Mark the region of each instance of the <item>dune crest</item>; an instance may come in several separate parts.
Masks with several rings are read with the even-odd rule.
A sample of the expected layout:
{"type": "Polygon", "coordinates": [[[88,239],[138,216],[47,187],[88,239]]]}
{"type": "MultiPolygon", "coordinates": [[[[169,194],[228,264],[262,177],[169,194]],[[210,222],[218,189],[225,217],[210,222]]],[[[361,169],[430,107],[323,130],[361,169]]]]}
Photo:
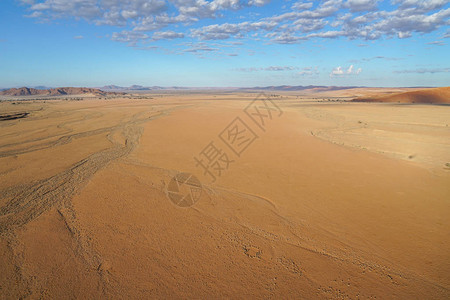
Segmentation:
{"type": "Polygon", "coordinates": [[[435,104],[450,104],[450,87],[441,87],[439,88],[433,88],[415,91],[406,92],[389,95],[385,95],[369,97],[362,97],[354,99],[353,101],[362,102],[387,102],[410,103],[435,104]]]}

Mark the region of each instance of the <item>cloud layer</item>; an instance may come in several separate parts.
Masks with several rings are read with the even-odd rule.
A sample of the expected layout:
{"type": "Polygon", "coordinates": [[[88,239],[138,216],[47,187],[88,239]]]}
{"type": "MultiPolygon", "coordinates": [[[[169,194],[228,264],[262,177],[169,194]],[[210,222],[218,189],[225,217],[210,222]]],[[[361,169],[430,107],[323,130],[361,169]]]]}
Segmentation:
{"type": "Polygon", "coordinates": [[[268,43],[291,44],[311,39],[333,39],[338,38],[372,40],[388,37],[401,38],[408,38],[417,33],[423,34],[435,31],[441,27],[450,25],[450,9],[447,0],[393,0],[387,1],[389,9],[380,10],[381,0],[347,0],[293,1],[284,13],[256,18],[245,17],[241,22],[229,22],[238,18],[224,18],[225,13],[236,16],[250,7],[258,8],[268,4],[269,0],[135,0],[122,1],[118,0],[20,0],[29,10],[28,16],[45,21],[50,21],[61,18],[73,18],[79,20],[85,20],[93,24],[115,26],[111,38],[116,41],[127,43],[132,46],[167,39],[188,39],[200,41],[212,41],[234,39],[256,40],[268,43]],[[201,20],[208,20],[214,24],[201,26],[201,20]],[[123,27],[118,32],[115,27],[123,27]]]}

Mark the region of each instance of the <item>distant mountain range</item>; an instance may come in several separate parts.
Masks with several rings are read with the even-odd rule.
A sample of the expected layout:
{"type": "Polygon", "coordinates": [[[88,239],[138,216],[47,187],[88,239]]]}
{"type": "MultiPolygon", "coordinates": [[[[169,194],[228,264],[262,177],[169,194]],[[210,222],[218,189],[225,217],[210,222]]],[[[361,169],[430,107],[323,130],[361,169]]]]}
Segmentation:
{"type": "Polygon", "coordinates": [[[19,96],[39,95],[56,96],[66,95],[87,94],[92,94],[97,96],[118,95],[141,91],[159,91],[182,90],[188,90],[192,91],[199,90],[218,90],[241,91],[293,91],[322,92],[334,91],[358,88],[365,88],[362,86],[323,86],[319,85],[297,86],[286,85],[274,86],[250,87],[190,87],[172,86],[168,87],[156,86],[150,86],[134,85],[127,87],[115,85],[109,85],[98,88],[70,87],[51,88],[44,86],[38,86],[31,88],[26,87],[6,89],[0,89],[0,95],[19,96]]]}
{"type": "MultiPolygon", "coordinates": [[[[365,86],[329,86],[315,85],[301,86],[303,85],[293,86],[289,85],[271,86],[241,87],[193,87],[171,86],[166,87],[158,86],[152,86],[132,85],[128,87],[115,85],[105,85],[107,86],[92,88],[76,88],[72,87],[54,88],[43,86],[37,86],[29,88],[23,87],[22,88],[0,89],[0,95],[59,95],[79,94],[92,93],[98,95],[105,95],[112,92],[150,91],[177,90],[210,90],[259,91],[299,91],[308,90],[308,92],[319,92],[334,91],[357,88],[365,88],[365,86]]],[[[415,87],[407,87],[410,88],[417,88],[415,87]]],[[[422,88],[429,88],[427,87],[419,87],[422,88]]]]}
{"type": "Polygon", "coordinates": [[[103,91],[99,89],[91,88],[67,87],[44,89],[30,88],[24,87],[19,88],[13,88],[0,91],[0,95],[15,96],[26,96],[37,95],[52,96],[73,95],[88,94],[92,94],[98,96],[117,95],[121,95],[125,93],[109,92],[103,91]]]}
{"type": "Polygon", "coordinates": [[[321,91],[329,91],[346,89],[357,88],[357,86],[346,86],[342,87],[334,86],[316,86],[312,85],[306,86],[292,86],[286,85],[276,86],[254,87],[185,87],[173,86],[169,87],[153,86],[148,87],[139,85],[134,85],[127,87],[120,86],[114,85],[109,85],[100,87],[101,90],[108,91],[145,91],[168,90],[197,90],[201,89],[208,90],[226,89],[235,90],[247,90],[288,91],[314,90],[321,91]]]}
{"type": "Polygon", "coordinates": [[[314,90],[318,92],[331,91],[339,90],[357,88],[361,88],[358,86],[317,86],[313,85],[303,86],[298,86],[282,85],[280,86],[272,86],[258,87],[242,88],[239,89],[243,90],[257,90],[278,91],[295,91],[310,90],[314,90]]]}
{"type": "MultiPolygon", "coordinates": [[[[51,89],[54,87],[40,86],[33,86],[29,88],[31,88],[41,90],[46,90],[51,89]]],[[[0,91],[2,91],[10,89],[11,88],[0,88],[0,91]]]]}
{"type": "Polygon", "coordinates": [[[98,88],[105,91],[144,91],[165,90],[187,90],[198,89],[202,89],[202,88],[195,87],[197,88],[187,87],[180,87],[176,86],[168,87],[155,86],[147,87],[139,85],[134,85],[127,87],[120,86],[114,85],[109,85],[105,86],[98,88]]]}

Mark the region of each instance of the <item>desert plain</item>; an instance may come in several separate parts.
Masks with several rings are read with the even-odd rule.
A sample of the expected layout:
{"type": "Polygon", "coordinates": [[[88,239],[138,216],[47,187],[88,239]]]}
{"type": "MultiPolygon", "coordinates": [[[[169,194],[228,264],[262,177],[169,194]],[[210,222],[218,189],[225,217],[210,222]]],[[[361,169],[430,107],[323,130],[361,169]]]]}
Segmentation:
{"type": "Polygon", "coordinates": [[[7,299],[69,299],[222,298],[325,299],[449,299],[450,293],[450,106],[436,104],[355,102],[350,99],[378,94],[380,90],[355,89],[307,94],[291,91],[173,91],[117,96],[110,99],[95,96],[78,99],[12,99],[5,96],[0,104],[0,111],[4,118],[0,122],[0,297],[7,299]],[[188,195],[186,206],[173,200],[173,180],[179,174],[190,174],[201,182],[198,186],[180,185],[180,194],[188,195]],[[204,168],[209,159],[215,159],[216,165],[204,168]]]}

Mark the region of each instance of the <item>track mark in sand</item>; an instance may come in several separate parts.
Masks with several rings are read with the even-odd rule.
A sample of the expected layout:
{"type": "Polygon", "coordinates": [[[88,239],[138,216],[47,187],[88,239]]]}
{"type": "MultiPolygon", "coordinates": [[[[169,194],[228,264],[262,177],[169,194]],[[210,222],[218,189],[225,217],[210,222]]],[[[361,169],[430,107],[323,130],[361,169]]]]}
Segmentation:
{"type": "MultiPolygon", "coordinates": [[[[28,298],[32,295],[32,291],[31,287],[33,284],[32,279],[30,279],[24,274],[22,269],[24,257],[21,254],[21,243],[16,239],[14,234],[12,234],[3,240],[6,245],[6,251],[1,255],[4,255],[3,258],[7,258],[10,264],[10,268],[9,278],[10,282],[4,286],[0,285],[0,293],[5,299],[9,298],[24,299],[28,298]]],[[[4,272],[4,267],[8,268],[8,266],[2,266],[1,271],[4,272]]]]}
{"type": "MultiPolygon", "coordinates": [[[[58,136],[50,136],[43,138],[34,139],[26,141],[22,144],[30,143],[40,141],[44,141],[43,143],[42,143],[24,148],[0,152],[0,157],[6,157],[10,156],[23,154],[46,149],[67,144],[75,139],[87,137],[104,133],[111,133],[116,130],[126,127],[128,123],[122,123],[115,126],[100,128],[94,130],[88,131],[72,134],[67,134],[60,137],[54,140],[45,142],[46,139],[52,138],[58,136]]],[[[2,145],[0,148],[12,146],[19,144],[17,142],[16,144],[2,145]]],[[[68,132],[72,132],[72,130],[68,130],[68,132]]]]}
{"type": "Polygon", "coordinates": [[[74,194],[81,188],[83,184],[99,170],[105,166],[110,162],[129,153],[137,144],[140,136],[140,130],[136,128],[124,128],[124,132],[129,142],[123,147],[116,145],[109,149],[94,154],[76,164],[71,168],[47,179],[41,180],[31,184],[10,188],[3,192],[3,198],[7,199],[7,203],[0,208],[0,233],[16,226],[20,226],[27,223],[58,203],[69,201],[74,194]]]}
{"type": "Polygon", "coordinates": [[[100,278],[99,287],[102,291],[103,297],[110,298],[114,295],[117,295],[117,291],[114,290],[114,286],[110,284],[112,279],[110,270],[111,270],[110,264],[101,257],[100,253],[98,253],[92,245],[88,232],[79,225],[77,220],[76,213],[71,204],[70,203],[57,210],[60,217],[74,242],[75,248],[73,249],[77,258],[81,258],[84,263],[92,270],[94,270],[100,278]]]}
{"type": "MultiPolygon", "coordinates": [[[[66,143],[75,138],[79,138],[109,131],[119,127],[121,124],[113,127],[99,128],[99,129],[83,132],[76,134],[71,134],[74,130],[66,125],[89,121],[104,115],[100,113],[94,113],[86,114],[81,117],[73,114],[68,113],[68,114],[61,116],[56,116],[59,118],[65,117],[70,118],[75,118],[75,120],[68,120],[58,124],[56,127],[60,132],[53,134],[48,134],[48,131],[56,126],[52,125],[45,127],[39,127],[34,130],[23,132],[18,135],[34,136],[35,134],[40,137],[35,137],[7,144],[0,145],[0,149],[19,146],[20,148],[12,150],[8,150],[0,151],[0,157],[4,157],[31,152],[48,148],[66,143]],[[26,145],[31,143],[35,145],[30,146],[26,145]],[[45,134],[45,136],[41,136],[41,134],[45,134]]],[[[34,117],[26,121],[33,122],[40,120],[48,120],[55,117],[50,114],[46,116],[34,117]]],[[[17,137],[17,132],[12,132],[8,134],[0,136],[0,138],[4,138],[13,136],[17,137]]]]}
{"type": "MultiPolygon", "coordinates": [[[[448,288],[434,281],[411,272],[401,267],[392,264],[381,257],[375,258],[369,258],[362,252],[350,245],[346,245],[346,248],[332,247],[326,245],[312,244],[299,235],[296,229],[300,225],[287,218],[279,214],[273,201],[259,196],[225,188],[211,188],[204,185],[204,189],[208,195],[214,198],[219,198],[222,196],[226,199],[233,198],[233,195],[255,203],[267,205],[266,209],[271,212],[278,221],[286,227],[292,236],[287,236],[286,233],[279,233],[275,231],[267,231],[251,225],[246,222],[234,221],[239,225],[250,233],[263,238],[269,241],[274,241],[283,243],[322,257],[330,261],[340,264],[342,263],[355,266],[364,274],[364,270],[369,269],[381,278],[391,278],[395,277],[406,279],[408,283],[421,282],[438,289],[443,293],[448,292],[448,288]],[[215,194],[210,193],[213,189],[215,194]]],[[[291,259],[285,257],[277,258],[277,262],[292,273],[296,273],[300,276],[305,276],[299,265],[291,259]]],[[[243,249],[245,254],[251,257],[257,253],[256,247],[252,246],[248,246],[244,244],[243,249]]],[[[320,233],[326,237],[334,237],[327,231],[322,229],[318,230],[315,231],[320,233]]],[[[215,218],[209,213],[199,208],[192,208],[200,213],[215,218]]],[[[396,283],[391,279],[392,285],[396,283]]],[[[217,219],[218,221],[223,222],[223,220],[217,219]]]]}
{"type": "MultiPolygon", "coordinates": [[[[93,113],[86,115],[80,120],[78,119],[65,122],[58,125],[58,128],[63,128],[67,131],[63,133],[39,138],[31,139],[18,143],[13,143],[4,145],[0,145],[0,149],[7,147],[17,146],[18,145],[23,147],[21,148],[10,150],[0,151],[0,158],[23,154],[46,149],[67,144],[75,139],[87,137],[104,133],[116,131],[136,122],[136,118],[141,115],[148,112],[144,111],[133,116],[131,121],[126,122],[122,122],[115,126],[100,128],[88,131],[71,134],[74,130],[70,128],[66,128],[67,123],[68,124],[80,122],[94,118],[100,115],[93,113]],[[29,143],[34,143],[37,142],[42,142],[35,145],[25,147],[22,145],[29,143]],[[48,141],[49,139],[53,140],[48,141]]],[[[138,123],[143,123],[157,118],[166,115],[172,111],[185,108],[194,107],[194,105],[181,105],[176,107],[167,108],[159,110],[151,110],[152,115],[148,118],[143,117],[142,119],[137,120],[138,123]]]]}
{"type": "Polygon", "coordinates": [[[139,125],[167,114],[174,109],[167,109],[159,112],[159,114],[149,117],[140,117],[147,112],[142,112],[135,114],[129,122],[112,128],[107,137],[115,144],[111,148],[95,153],[73,165],[70,169],[64,171],[49,178],[28,184],[9,188],[0,192],[0,234],[4,233],[29,222],[57,204],[65,204],[66,207],[74,195],[79,192],[93,175],[112,161],[127,155],[139,144],[139,140],[143,130],[139,125]],[[119,144],[110,137],[119,129],[126,140],[125,145],[119,144]]]}
{"type": "MultiPolygon", "coordinates": [[[[95,270],[100,279],[98,287],[105,298],[111,298],[115,293],[114,286],[110,284],[113,279],[110,275],[108,264],[93,248],[90,241],[89,234],[78,222],[75,212],[72,207],[71,202],[72,197],[84,187],[95,173],[106,166],[111,162],[127,155],[138,146],[143,129],[139,125],[168,114],[171,109],[159,111],[157,115],[148,116],[146,111],[135,114],[127,123],[121,122],[118,126],[111,128],[108,134],[108,138],[114,145],[110,148],[93,154],[75,164],[71,168],[49,178],[24,185],[9,188],[0,192],[0,237],[12,242],[16,241],[14,230],[26,224],[52,208],[56,206],[56,210],[74,242],[74,250],[76,257],[80,258],[91,270],[95,270]],[[125,143],[121,143],[114,140],[114,135],[119,132],[125,137],[125,143]]],[[[24,289],[30,294],[37,289],[34,283],[34,279],[22,275],[24,266],[19,260],[15,265],[18,283],[24,285],[24,289]]],[[[12,247],[12,251],[18,251],[14,257],[23,255],[22,250],[12,247]]]]}

